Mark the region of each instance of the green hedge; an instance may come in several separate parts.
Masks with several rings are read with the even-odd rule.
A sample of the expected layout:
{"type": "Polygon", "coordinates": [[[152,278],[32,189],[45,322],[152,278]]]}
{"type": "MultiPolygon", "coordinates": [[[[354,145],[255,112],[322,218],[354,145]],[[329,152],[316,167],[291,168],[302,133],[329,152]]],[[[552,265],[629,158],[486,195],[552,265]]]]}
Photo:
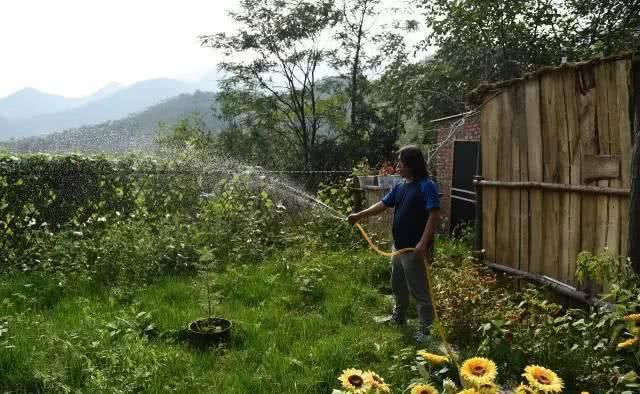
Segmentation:
{"type": "Polygon", "coordinates": [[[19,251],[29,244],[31,233],[45,227],[53,233],[68,224],[78,225],[102,218],[110,219],[115,216],[128,217],[132,215],[152,218],[161,216],[178,214],[195,215],[201,190],[198,181],[198,173],[186,163],[167,161],[140,157],[114,158],[73,155],[59,156],[38,154],[34,155],[16,156],[4,154],[0,158],[0,260],[8,259],[8,250],[19,251]]]}

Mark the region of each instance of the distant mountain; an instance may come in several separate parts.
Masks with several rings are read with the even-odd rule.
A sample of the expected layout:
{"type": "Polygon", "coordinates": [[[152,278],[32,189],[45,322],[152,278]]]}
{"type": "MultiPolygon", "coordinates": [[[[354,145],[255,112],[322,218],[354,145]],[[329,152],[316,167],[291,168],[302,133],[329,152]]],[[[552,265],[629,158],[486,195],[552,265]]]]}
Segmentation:
{"type": "Polygon", "coordinates": [[[32,88],[25,88],[15,93],[0,100],[0,116],[9,119],[16,119],[68,110],[79,103],[79,99],[66,98],[66,97],[44,93],[32,88]]]}
{"type": "Polygon", "coordinates": [[[105,86],[89,96],[83,99],[83,103],[87,103],[99,100],[109,96],[115,93],[123,88],[123,85],[118,83],[112,82],[105,86]]]}
{"type": "Polygon", "coordinates": [[[92,94],[81,98],[72,98],[45,93],[32,88],[26,88],[4,98],[0,99],[0,116],[11,122],[20,122],[35,116],[50,114],[69,110],[74,108],[106,97],[113,94],[122,88],[122,85],[115,83],[111,83],[92,94]]]}
{"type": "Polygon", "coordinates": [[[90,153],[101,152],[108,153],[141,152],[148,151],[154,147],[154,138],[158,135],[160,122],[171,125],[197,112],[210,130],[217,130],[222,125],[215,115],[212,108],[215,104],[215,93],[198,91],[192,94],[182,94],[150,107],[143,111],[120,120],[104,122],[96,125],[70,129],[40,137],[31,137],[12,142],[12,150],[22,152],[81,152],[90,153]]]}
{"type": "MultiPolygon", "coordinates": [[[[9,125],[0,128],[0,139],[6,139],[40,135],[72,128],[95,124],[115,119],[120,119],[130,114],[141,111],[150,106],[183,93],[193,93],[196,89],[196,85],[174,79],[154,79],[137,83],[125,88],[119,88],[114,85],[110,85],[93,95],[94,98],[81,105],[74,105],[69,109],[54,113],[45,114],[14,120],[9,118],[9,125]]],[[[22,108],[28,108],[32,100],[41,99],[37,94],[19,95],[28,99],[20,101],[22,108]]],[[[52,102],[61,96],[53,96],[52,102]]],[[[19,112],[15,106],[14,114],[19,112]]],[[[13,97],[11,102],[18,103],[13,97]]],[[[32,89],[30,93],[37,92],[32,89]]],[[[62,107],[66,104],[58,104],[62,107]]]]}

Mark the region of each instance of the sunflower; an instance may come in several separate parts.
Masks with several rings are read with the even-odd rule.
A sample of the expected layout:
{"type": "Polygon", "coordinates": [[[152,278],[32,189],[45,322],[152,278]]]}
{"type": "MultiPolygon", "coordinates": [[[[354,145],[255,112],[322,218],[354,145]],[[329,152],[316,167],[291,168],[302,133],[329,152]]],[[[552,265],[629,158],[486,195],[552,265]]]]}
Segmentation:
{"type": "Polygon", "coordinates": [[[459,392],[458,394],[479,394],[479,392],[472,388],[468,389],[466,389],[459,392]]]}
{"type": "Polygon", "coordinates": [[[532,394],[534,393],[533,389],[528,386],[521,384],[521,385],[517,387],[514,393],[517,394],[532,394]]]}
{"type": "Polygon", "coordinates": [[[424,350],[417,351],[417,355],[421,357],[430,364],[436,366],[445,364],[449,362],[449,358],[448,357],[432,353],[430,353],[424,350]]]}
{"type": "Polygon", "coordinates": [[[379,376],[379,375],[372,371],[365,371],[364,376],[365,380],[371,384],[371,388],[378,390],[378,392],[383,393],[390,393],[391,391],[390,385],[385,383],[383,378],[379,376]]]}
{"type": "Polygon", "coordinates": [[[539,392],[546,393],[561,393],[564,386],[562,379],[557,376],[557,374],[550,370],[540,366],[534,365],[530,365],[525,368],[525,372],[523,375],[527,380],[531,388],[539,392]]]}
{"type": "Polygon", "coordinates": [[[620,343],[618,343],[617,348],[619,350],[628,348],[632,346],[633,346],[640,341],[640,337],[637,337],[636,335],[636,337],[629,339],[620,343]]]}
{"type": "Polygon", "coordinates": [[[341,374],[338,379],[341,383],[343,388],[352,393],[365,394],[371,387],[371,382],[365,378],[365,374],[361,370],[355,369],[346,369],[341,374]]]}
{"type": "Polygon", "coordinates": [[[481,394],[498,394],[498,388],[496,384],[494,383],[487,383],[480,385],[477,389],[477,391],[481,394]]]}
{"type": "Polygon", "coordinates": [[[464,386],[467,387],[478,387],[484,384],[493,383],[497,375],[497,368],[494,362],[488,359],[480,357],[476,357],[465,360],[460,369],[460,376],[464,386]]]}
{"type": "Polygon", "coordinates": [[[437,389],[431,385],[420,384],[416,384],[418,385],[413,386],[410,393],[413,394],[439,394],[439,393],[437,389]]]}

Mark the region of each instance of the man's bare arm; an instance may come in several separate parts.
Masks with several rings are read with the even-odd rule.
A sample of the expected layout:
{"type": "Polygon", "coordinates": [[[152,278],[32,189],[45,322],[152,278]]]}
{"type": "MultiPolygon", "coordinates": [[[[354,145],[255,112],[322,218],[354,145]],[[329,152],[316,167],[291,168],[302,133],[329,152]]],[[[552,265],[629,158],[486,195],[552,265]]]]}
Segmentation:
{"type": "Polygon", "coordinates": [[[355,223],[363,219],[368,217],[377,215],[390,208],[380,201],[366,209],[356,213],[354,213],[348,216],[349,223],[355,223]]]}

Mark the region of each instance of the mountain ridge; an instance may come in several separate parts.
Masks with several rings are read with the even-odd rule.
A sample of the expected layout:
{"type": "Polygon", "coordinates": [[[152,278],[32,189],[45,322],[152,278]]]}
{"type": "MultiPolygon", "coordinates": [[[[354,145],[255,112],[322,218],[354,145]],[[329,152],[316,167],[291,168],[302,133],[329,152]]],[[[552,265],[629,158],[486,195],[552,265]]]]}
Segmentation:
{"type": "Polygon", "coordinates": [[[88,96],[73,98],[43,92],[30,87],[26,88],[0,99],[0,141],[46,134],[123,118],[178,95],[203,90],[209,91],[217,89],[217,79],[215,70],[205,74],[201,79],[192,82],[169,78],[158,78],[144,80],[125,86],[112,82],[99,89],[88,96]]]}
{"type": "Polygon", "coordinates": [[[186,82],[165,78],[142,81],[116,91],[101,98],[57,112],[38,115],[27,118],[15,120],[8,119],[9,126],[0,129],[0,139],[27,137],[46,134],[72,128],[95,124],[125,117],[130,114],[141,111],[148,107],[183,93],[190,93],[196,91],[196,86],[186,82]]]}
{"type": "Polygon", "coordinates": [[[106,121],[95,125],[74,128],[37,137],[30,137],[10,142],[10,150],[18,152],[48,152],[65,153],[81,151],[87,153],[109,153],[142,152],[148,151],[154,148],[154,139],[160,132],[159,122],[170,126],[185,118],[197,113],[207,128],[214,131],[220,128],[221,122],[216,116],[213,109],[216,105],[216,93],[196,90],[193,94],[181,94],[149,107],[137,113],[129,115],[123,119],[106,121]]]}

